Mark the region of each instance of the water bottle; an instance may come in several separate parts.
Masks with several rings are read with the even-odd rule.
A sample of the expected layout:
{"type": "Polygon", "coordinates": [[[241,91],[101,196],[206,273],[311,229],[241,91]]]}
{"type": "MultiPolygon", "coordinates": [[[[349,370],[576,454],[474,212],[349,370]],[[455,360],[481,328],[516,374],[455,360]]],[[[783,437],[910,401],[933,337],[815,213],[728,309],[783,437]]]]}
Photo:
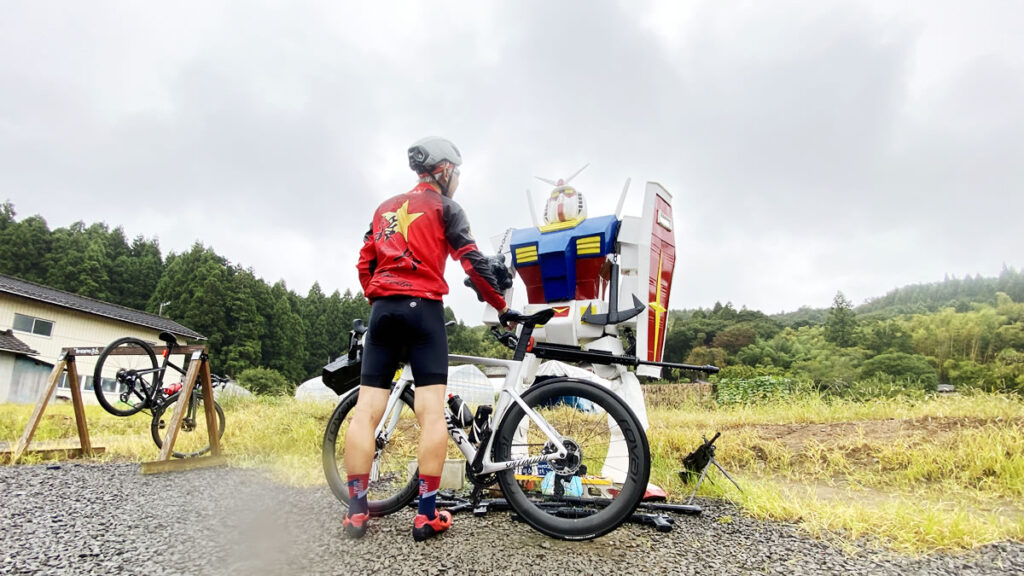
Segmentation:
{"type": "Polygon", "coordinates": [[[475,444],[479,444],[490,430],[489,420],[493,409],[491,405],[478,405],[473,421],[472,428],[469,437],[471,443],[475,444]]]}
{"type": "Polygon", "coordinates": [[[464,402],[460,396],[453,394],[449,394],[448,399],[448,406],[451,413],[453,422],[460,427],[465,428],[469,426],[473,421],[473,416],[469,408],[464,402]]]}

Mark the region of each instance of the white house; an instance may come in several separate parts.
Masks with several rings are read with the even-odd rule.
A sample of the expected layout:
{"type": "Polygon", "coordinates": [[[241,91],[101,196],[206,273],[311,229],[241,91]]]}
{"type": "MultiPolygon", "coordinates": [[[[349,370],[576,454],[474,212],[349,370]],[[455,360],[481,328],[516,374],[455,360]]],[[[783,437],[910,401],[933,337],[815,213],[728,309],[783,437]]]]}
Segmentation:
{"type": "Polygon", "coordinates": [[[15,336],[12,330],[0,331],[0,401],[23,403],[36,401],[34,396],[45,382],[53,366],[32,358],[39,354],[15,336]]]}
{"type": "MultiPolygon", "coordinates": [[[[46,383],[46,377],[56,363],[63,348],[68,347],[101,349],[118,338],[132,336],[159,346],[158,334],[164,331],[172,333],[183,343],[188,340],[205,340],[204,336],[167,318],[54,289],[6,275],[0,275],[0,335],[10,332],[10,336],[0,336],[0,402],[32,403],[36,401],[46,383]]],[[[81,388],[90,392],[83,396],[88,401],[95,401],[91,389],[96,356],[77,356],[76,361],[81,388]]],[[[68,383],[63,378],[60,386],[66,388],[68,383]]]]}

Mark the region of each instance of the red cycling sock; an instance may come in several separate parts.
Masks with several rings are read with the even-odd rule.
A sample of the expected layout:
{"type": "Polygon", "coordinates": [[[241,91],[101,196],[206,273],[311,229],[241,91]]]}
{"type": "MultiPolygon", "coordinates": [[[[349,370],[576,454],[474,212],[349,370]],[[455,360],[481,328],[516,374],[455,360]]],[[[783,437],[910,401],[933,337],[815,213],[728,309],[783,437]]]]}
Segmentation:
{"type": "Polygon", "coordinates": [[[436,496],[439,488],[441,476],[432,476],[420,475],[419,487],[420,487],[419,493],[418,514],[425,515],[428,519],[432,520],[436,518],[436,496]]]}
{"type": "Polygon", "coordinates": [[[349,496],[349,515],[366,514],[368,509],[367,502],[367,492],[368,488],[369,474],[349,474],[347,483],[349,496]]]}

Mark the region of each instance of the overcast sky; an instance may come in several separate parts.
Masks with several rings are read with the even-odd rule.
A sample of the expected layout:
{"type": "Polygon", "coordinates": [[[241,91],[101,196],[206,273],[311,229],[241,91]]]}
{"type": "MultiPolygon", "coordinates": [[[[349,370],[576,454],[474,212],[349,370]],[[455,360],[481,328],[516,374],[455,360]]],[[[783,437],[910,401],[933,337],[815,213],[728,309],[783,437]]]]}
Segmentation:
{"type": "MultiPolygon", "coordinates": [[[[588,197],[590,215],[612,213],[625,178],[633,178],[632,200],[639,202],[645,180],[661,182],[674,196],[678,257],[671,307],[708,307],[719,301],[772,313],[807,305],[824,308],[841,289],[856,305],[898,286],[978,273],[994,277],[1006,266],[1024,268],[1024,4],[1016,1],[742,2],[612,1],[579,2],[283,2],[4,2],[0,19],[0,200],[12,200],[20,218],[40,213],[54,229],[80,220],[122,225],[129,236],[157,237],[166,256],[200,241],[271,283],[281,279],[301,295],[317,280],[325,291],[359,289],[355,266],[359,243],[376,203],[413,185],[405,153],[409,143],[431,133],[451,138],[466,158],[458,195],[479,240],[531,223],[524,191],[531,190],[538,206],[548,187],[532,177],[558,178],[591,164],[573,183],[588,197]]],[[[450,304],[467,323],[478,323],[482,307],[461,283],[461,267],[449,264],[450,304]]]]}

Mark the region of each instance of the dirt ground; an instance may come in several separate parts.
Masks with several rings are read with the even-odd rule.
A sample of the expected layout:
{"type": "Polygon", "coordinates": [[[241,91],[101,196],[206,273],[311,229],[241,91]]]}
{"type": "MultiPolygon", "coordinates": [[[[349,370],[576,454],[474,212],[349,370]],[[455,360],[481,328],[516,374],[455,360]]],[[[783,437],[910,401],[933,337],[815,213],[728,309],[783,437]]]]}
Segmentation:
{"type": "Polygon", "coordinates": [[[848,442],[852,439],[863,438],[866,443],[877,444],[901,439],[918,440],[926,438],[937,442],[956,435],[966,429],[979,429],[995,422],[991,420],[972,418],[926,418],[913,420],[896,419],[825,423],[819,424],[809,423],[766,425],[743,427],[755,432],[761,439],[780,442],[788,449],[795,452],[801,451],[811,442],[825,445],[848,442]]]}

